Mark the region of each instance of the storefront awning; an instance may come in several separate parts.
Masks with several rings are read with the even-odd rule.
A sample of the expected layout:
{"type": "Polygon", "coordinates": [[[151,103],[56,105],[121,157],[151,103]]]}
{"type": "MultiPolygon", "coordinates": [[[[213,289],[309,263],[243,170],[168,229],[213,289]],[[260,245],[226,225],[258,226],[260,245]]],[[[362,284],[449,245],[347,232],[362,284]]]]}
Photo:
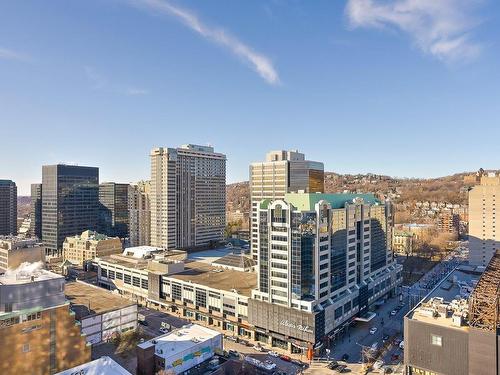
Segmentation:
{"type": "Polygon", "coordinates": [[[373,312],[369,312],[361,316],[355,318],[356,321],[367,322],[371,321],[371,320],[377,316],[377,314],[373,312]]]}

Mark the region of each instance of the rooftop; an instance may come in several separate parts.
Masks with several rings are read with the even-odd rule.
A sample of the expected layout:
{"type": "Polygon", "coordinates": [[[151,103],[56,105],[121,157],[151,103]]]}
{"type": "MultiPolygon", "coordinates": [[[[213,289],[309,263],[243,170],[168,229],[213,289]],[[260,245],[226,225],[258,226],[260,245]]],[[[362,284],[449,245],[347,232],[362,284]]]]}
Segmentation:
{"type": "Polygon", "coordinates": [[[27,238],[16,236],[8,235],[10,236],[0,236],[0,247],[8,250],[17,249],[31,248],[36,247],[43,247],[43,245],[39,239],[35,238],[27,238]]]}
{"type": "Polygon", "coordinates": [[[243,269],[249,269],[256,266],[256,261],[246,256],[242,255],[233,254],[229,254],[225,256],[218,259],[211,264],[217,266],[222,266],[235,267],[243,269]]]}
{"type": "MultiPolygon", "coordinates": [[[[327,201],[334,209],[344,208],[346,203],[352,203],[354,199],[359,198],[363,199],[366,204],[378,204],[381,202],[372,194],[335,194],[313,193],[287,193],[285,196],[284,201],[288,202],[301,211],[312,211],[317,203],[323,200],[327,201]]],[[[261,204],[261,208],[266,208],[270,200],[266,200],[261,204]]]]}
{"type": "Polygon", "coordinates": [[[459,329],[468,329],[467,319],[468,303],[468,299],[480,275],[476,272],[472,272],[466,268],[459,266],[451,272],[428,293],[417,306],[407,314],[407,318],[423,322],[459,329]],[[463,316],[462,325],[457,325],[453,317],[454,316],[463,316]]]}
{"type": "Polygon", "coordinates": [[[162,248],[150,246],[139,246],[135,247],[131,247],[127,248],[123,251],[122,255],[129,256],[136,258],[144,258],[150,255],[155,252],[159,252],[163,250],[162,248]]]}
{"type": "Polygon", "coordinates": [[[257,277],[255,273],[230,270],[222,270],[209,264],[202,262],[190,261],[192,262],[186,261],[184,271],[170,276],[170,278],[186,281],[216,289],[228,291],[237,290],[238,293],[245,296],[250,297],[252,289],[255,289],[257,285],[257,277]]]}
{"type": "Polygon", "coordinates": [[[189,252],[187,256],[190,260],[201,262],[204,262],[210,264],[227,255],[232,254],[242,254],[247,253],[250,251],[247,249],[236,247],[227,247],[222,247],[218,248],[199,251],[189,252]]]}
{"type": "Polygon", "coordinates": [[[182,250],[166,250],[159,248],[153,248],[158,250],[148,252],[147,249],[139,249],[140,248],[151,248],[148,246],[141,246],[137,248],[126,248],[122,254],[116,254],[99,258],[99,260],[120,266],[140,270],[148,269],[150,262],[162,264],[174,263],[182,261],[187,258],[187,253],[182,250]],[[134,249],[131,253],[126,251],[130,249],[134,249]],[[141,252],[144,250],[147,252],[141,252]]]}
{"type": "Polygon", "coordinates": [[[80,282],[67,282],[65,288],[65,293],[66,297],[71,304],[71,309],[75,312],[77,321],[89,315],[99,314],[120,309],[124,307],[135,305],[133,302],[118,295],[99,287],[80,282]]]}
{"type": "Polygon", "coordinates": [[[95,360],[70,369],[65,370],[56,374],[57,375],[75,375],[77,374],[94,375],[104,374],[109,375],[131,375],[131,374],[111,358],[107,356],[104,356],[100,358],[95,360]]]}
{"type": "Polygon", "coordinates": [[[191,325],[186,325],[179,329],[145,342],[138,345],[139,348],[146,349],[154,346],[156,354],[161,357],[166,358],[172,357],[184,352],[193,346],[201,342],[205,342],[223,334],[214,330],[195,324],[189,324],[191,325]]]}
{"type": "Polygon", "coordinates": [[[95,231],[87,230],[78,235],[79,234],[72,236],[66,238],[74,238],[83,240],[94,241],[99,241],[113,239],[118,237],[110,237],[104,234],[99,233],[95,231]]]}
{"type": "Polygon", "coordinates": [[[43,269],[41,269],[42,265],[40,261],[36,263],[24,263],[18,268],[14,270],[9,270],[4,274],[0,276],[0,285],[18,285],[55,279],[63,279],[63,276],[43,269]]]}

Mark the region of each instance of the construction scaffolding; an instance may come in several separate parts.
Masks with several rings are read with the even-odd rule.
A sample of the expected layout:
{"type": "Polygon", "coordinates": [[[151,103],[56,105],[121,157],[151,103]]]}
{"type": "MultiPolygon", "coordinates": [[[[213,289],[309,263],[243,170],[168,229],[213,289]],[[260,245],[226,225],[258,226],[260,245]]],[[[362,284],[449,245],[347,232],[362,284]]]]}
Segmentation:
{"type": "Polygon", "coordinates": [[[470,326],[479,329],[492,332],[500,332],[500,321],[499,317],[500,309],[500,250],[497,250],[478,282],[472,294],[470,299],[469,322],[470,326]]]}

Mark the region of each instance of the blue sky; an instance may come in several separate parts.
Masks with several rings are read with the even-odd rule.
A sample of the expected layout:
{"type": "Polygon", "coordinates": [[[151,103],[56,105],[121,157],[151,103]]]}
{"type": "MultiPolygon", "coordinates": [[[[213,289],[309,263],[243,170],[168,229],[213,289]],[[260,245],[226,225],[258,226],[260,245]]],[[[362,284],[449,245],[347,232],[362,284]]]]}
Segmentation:
{"type": "Polygon", "coordinates": [[[492,0],[289,0],[228,0],[192,1],[138,0],[32,1],[0,2],[0,177],[16,180],[21,195],[29,192],[29,183],[41,181],[41,165],[63,162],[100,167],[101,181],[126,182],[149,178],[149,150],[156,146],[175,146],[185,143],[211,144],[228,156],[228,183],[248,179],[248,163],[262,159],[268,150],[285,148],[302,150],[312,160],[324,161],[326,170],[346,173],[373,172],[399,176],[436,176],[482,168],[499,168],[498,140],[500,135],[500,2],[492,0]]]}

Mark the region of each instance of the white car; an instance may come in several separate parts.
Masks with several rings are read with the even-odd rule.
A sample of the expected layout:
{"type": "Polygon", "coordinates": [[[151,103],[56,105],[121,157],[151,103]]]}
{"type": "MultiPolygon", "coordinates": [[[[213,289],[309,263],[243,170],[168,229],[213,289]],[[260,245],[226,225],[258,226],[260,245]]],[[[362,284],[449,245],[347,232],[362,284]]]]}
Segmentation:
{"type": "Polygon", "coordinates": [[[169,332],[169,330],[167,328],[163,327],[162,326],[159,330],[160,332],[164,334],[169,332]]]}
{"type": "Polygon", "coordinates": [[[373,335],[377,332],[378,328],[376,327],[372,327],[369,332],[369,333],[373,335]]]}
{"type": "Polygon", "coordinates": [[[382,368],[382,367],[384,364],[384,362],[380,360],[378,360],[374,363],[373,368],[373,369],[377,370],[378,369],[382,368]]]}
{"type": "Polygon", "coordinates": [[[253,348],[255,350],[261,352],[263,351],[263,347],[259,345],[254,345],[253,348]]]}
{"type": "Polygon", "coordinates": [[[279,353],[278,353],[274,351],[269,351],[268,354],[273,357],[279,357],[279,353]]]}
{"type": "Polygon", "coordinates": [[[392,310],[390,314],[391,316],[395,316],[397,314],[397,310],[392,310]]]}
{"type": "Polygon", "coordinates": [[[401,341],[399,345],[400,348],[404,350],[404,341],[401,341]]]}

